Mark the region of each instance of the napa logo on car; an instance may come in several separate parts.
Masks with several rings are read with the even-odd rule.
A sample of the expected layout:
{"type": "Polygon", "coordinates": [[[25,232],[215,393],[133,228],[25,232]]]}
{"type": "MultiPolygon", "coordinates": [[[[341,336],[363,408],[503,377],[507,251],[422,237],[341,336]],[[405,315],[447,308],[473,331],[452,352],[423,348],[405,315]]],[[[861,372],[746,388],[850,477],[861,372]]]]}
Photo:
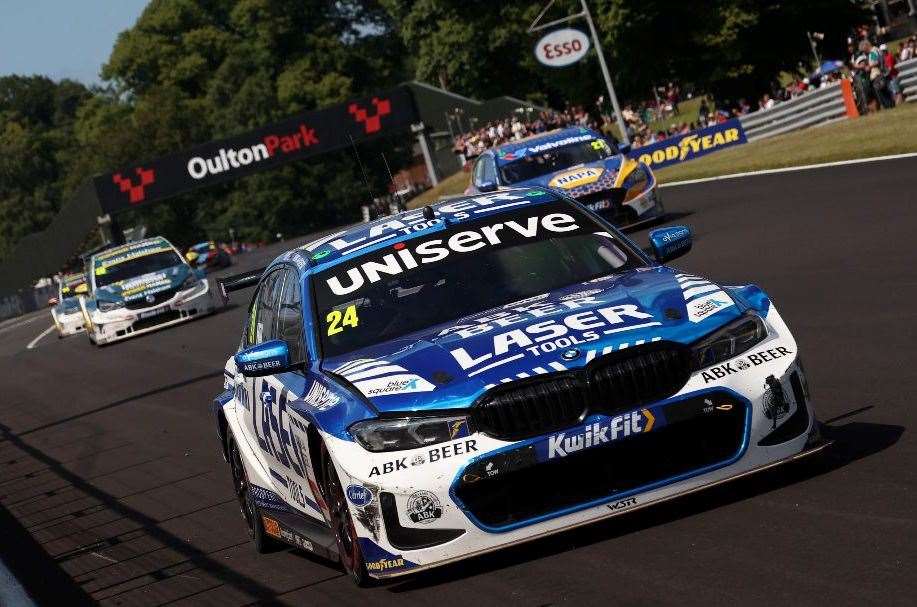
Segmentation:
{"type": "Polygon", "coordinates": [[[578,169],[564,172],[557,175],[549,182],[549,186],[569,189],[593,183],[599,179],[604,172],[603,168],[593,167],[585,167],[578,169]]]}

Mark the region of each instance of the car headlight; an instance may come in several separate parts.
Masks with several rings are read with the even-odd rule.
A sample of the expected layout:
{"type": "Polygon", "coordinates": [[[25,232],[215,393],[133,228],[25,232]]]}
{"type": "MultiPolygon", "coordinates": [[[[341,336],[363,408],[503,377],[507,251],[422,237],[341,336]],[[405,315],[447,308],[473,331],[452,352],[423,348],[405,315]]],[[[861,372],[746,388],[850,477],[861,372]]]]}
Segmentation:
{"type": "Polygon", "coordinates": [[[635,199],[644,193],[649,179],[649,170],[644,165],[640,165],[632,171],[623,182],[623,186],[626,190],[624,200],[626,202],[635,199]]]}
{"type": "Polygon", "coordinates": [[[114,301],[98,300],[97,305],[99,311],[104,312],[108,312],[124,307],[125,303],[123,300],[118,301],[114,301]]]}
{"type": "Polygon", "coordinates": [[[766,338],[767,330],[762,319],[757,314],[748,314],[720,329],[696,343],[692,346],[693,366],[694,370],[702,369],[739,355],[743,353],[766,338]]]}
{"type": "Polygon", "coordinates": [[[181,285],[179,290],[183,291],[195,288],[200,285],[200,280],[194,273],[190,273],[181,285]]]}
{"type": "Polygon", "coordinates": [[[380,452],[413,449],[451,440],[465,436],[469,433],[467,416],[425,417],[371,419],[358,422],[349,427],[349,431],[366,450],[374,452],[380,452]]]}

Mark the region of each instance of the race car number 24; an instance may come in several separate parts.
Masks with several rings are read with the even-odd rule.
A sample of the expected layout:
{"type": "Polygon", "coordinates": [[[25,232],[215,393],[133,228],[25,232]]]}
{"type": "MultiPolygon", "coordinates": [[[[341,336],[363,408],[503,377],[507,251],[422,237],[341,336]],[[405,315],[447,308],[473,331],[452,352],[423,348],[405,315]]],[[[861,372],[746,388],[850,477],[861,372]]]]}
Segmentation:
{"type": "Polygon", "coordinates": [[[349,305],[343,313],[339,310],[333,310],[327,314],[326,320],[329,324],[327,332],[327,335],[330,336],[344,331],[344,327],[357,327],[359,322],[356,309],[356,305],[349,305]]]}

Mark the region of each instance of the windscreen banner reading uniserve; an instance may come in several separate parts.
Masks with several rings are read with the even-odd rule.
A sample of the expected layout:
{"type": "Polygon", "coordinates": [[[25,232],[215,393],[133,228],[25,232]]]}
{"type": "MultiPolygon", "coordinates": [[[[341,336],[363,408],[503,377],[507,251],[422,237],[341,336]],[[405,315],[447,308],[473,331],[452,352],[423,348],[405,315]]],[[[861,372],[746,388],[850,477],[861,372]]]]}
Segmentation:
{"type": "Polygon", "coordinates": [[[269,169],[289,161],[305,158],[338,149],[380,135],[391,134],[408,128],[419,120],[410,90],[403,86],[381,92],[375,96],[357,99],[327,108],[304,113],[241,135],[211,142],[183,151],[96,177],[94,184],[103,212],[113,212],[177,195],[198,187],[206,186],[269,169]]]}

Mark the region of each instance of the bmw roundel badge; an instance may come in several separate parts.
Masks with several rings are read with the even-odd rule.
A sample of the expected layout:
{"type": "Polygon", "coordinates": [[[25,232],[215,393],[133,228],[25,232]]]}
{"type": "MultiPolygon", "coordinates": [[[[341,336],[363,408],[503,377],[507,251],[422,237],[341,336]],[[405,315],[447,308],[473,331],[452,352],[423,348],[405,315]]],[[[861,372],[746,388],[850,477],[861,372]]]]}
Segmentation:
{"type": "Polygon", "coordinates": [[[576,359],[580,355],[580,351],[577,349],[569,349],[564,351],[561,355],[563,359],[568,361],[576,359]]]}
{"type": "Polygon", "coordinates": [[[148,303],[154,303],[155,301],[155,295],[151,294],[150,294],[146,296],[145,299],[148,303]]]}

